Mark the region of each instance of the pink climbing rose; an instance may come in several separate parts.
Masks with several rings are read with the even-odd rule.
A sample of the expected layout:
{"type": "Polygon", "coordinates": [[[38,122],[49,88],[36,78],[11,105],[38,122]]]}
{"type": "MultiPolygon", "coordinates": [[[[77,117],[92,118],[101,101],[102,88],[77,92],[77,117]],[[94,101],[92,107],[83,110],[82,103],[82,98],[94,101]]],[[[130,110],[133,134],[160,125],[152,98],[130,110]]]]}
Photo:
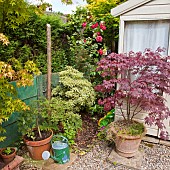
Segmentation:
{"type": "Polygon", "coordinates": [[[97,22],[90,27],[93,29],[94,29],[98,27],[98,22],[97,22]]]}
{"type": "Polygon", "coordinates": [[[103,39],[102,36],[97,36],[96,39],[97,42],[102,42],[103,39]]]}
{"type": "Polygon", "coordinates": [[[83,24],[82,22],[82,26],[83,28],[86,27],[87,23],[88,22],[84,22],[83,24]]]}
{"type": "Polygon", "coordinates": [[[101,49],[97,51],[99,52],[98,53],[101,55],[103,55],[103,50],[101,49]]]}
{"type": "Polygon", "coordinates": [[[103,30],[106,30],[106,26],[102,24],[100,24],[100,28],[103,30]]]}
{"type": "Polygon", "coordinates": [[[98,35],[100,35],[100,32],[95,33],[98,35]]]}

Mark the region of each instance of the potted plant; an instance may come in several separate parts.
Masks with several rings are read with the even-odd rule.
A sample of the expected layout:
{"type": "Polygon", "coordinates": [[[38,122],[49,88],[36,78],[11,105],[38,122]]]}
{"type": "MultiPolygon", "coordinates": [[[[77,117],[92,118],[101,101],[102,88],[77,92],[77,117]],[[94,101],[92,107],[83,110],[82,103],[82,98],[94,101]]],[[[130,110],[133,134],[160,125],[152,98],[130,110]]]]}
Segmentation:
{"type": "Polygon", "coordinates": [[[0,155],[3,160],[5,164],[7,164],[13,160],[14,160],[14,159],[16,155],[16,149],[12,147],[5,147],[7,148],[3,148],[0,153],[0,155]]]}
{"type": "Polygon", "coordinates": [[[49,151],[51,147],[50,142],[52,138],[53,134],[53,132],[50,128],[50,124],[48,127],[48,122],[50,118],[50,116],[48,112],[48,102],[46,99],[42,99],[42,100],[33,101],[30,105],[30,110],[28,110],[21,112],[19,117],[18,120],[18,130],[23,136],[24,143],[25,143],[29,152],[30,157],[35,160],[41,160],[43,151],[49,151]]]}
{"type": "Polygon", "coordinates": [[[168,133],[165,129],[165,124],[164,126],[163,120],[168,118],[170,115],[169,109],[166,105],[166,101],[162,93],[170,94],[170,66],[169,57],[161,55],[162,49],[159,48],[154,52],[147,48],[143,53],[141,52],[134,53],[132,51],[126,54],[120,54],[112,53],[99,61],[97,70],[103,78],[103,83],[95,87],[96,91],[103,93],[104,98],[98,100],[99,104],[104,106],[104,110],[108,111],[115,107],[116,112],[120,112],[122,116],[123,120],[121,120],[114,122],[109,125],[109,130],[110,134],[114,136],[114,139],[117,153],[125,157],[131,157],[135,155],[138,150],[139,145],[141,140],[141,137],[145,135],[147,129],[140,123],[135,121],[135,116],[140,113],[140,114],[144,111],[148,113],[147,117],[144,118],[146,124],[150,125],[157,125],[160,130],[160,137],[164,139],[168,139],[168,133]]]}
{"type": "Polygon", "coordinates": [[[49,151],[51,146],[50,143],[53,133],[54,132],[60,135],[60,134],[68,138],[70,144],[72,144],[76,135],[77,131],[81,128],[82,123],[81,116],[72,112],[73,108],[71,104],[72,103],[66,102],[58,98],[53,98],[49,101],[46,99],[41,99],[37,101],[33,101],[30,105],[30,109],[31,110],[20,113],[20,116],[18,122],[19,127],[19,131],[23,134],[23,139],[26,144],[31,157],[35,160],[41,160],[43,151],[49,151]]]}

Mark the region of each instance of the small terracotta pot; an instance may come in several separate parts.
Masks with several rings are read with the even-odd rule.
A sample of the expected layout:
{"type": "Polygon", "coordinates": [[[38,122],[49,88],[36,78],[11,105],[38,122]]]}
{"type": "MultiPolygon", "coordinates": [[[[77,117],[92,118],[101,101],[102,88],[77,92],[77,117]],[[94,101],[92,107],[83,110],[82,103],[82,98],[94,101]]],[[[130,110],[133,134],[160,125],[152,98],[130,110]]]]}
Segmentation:
{"type": "Polygon", "coordinates": [[[50,151],[51,147],[50,141],[51,141],[53,135],[53,131],[51,129],[50,132],[51,130],[51,135],[47,138],[43,140],[39,141],[30,141],[26,139],[25,140],[25,136],[23,139],[26,145],[29,152],[30,157],[35,160],[42,160],[42,153],[45,151],[50,151]]]}
{"type": "Polygon", "coordinates": [[[16,155],[14,159],[15,160],[13,160],[4,167],[3,166],[2,170],[19,170],[19,166],[24,160],[24,158],[20,156],[16,155]]]}
{"type": "Polygon", "coordinates": [[[7,148],[3,148],[1,151],[0,155],[2,158],[5,164],[7,164],[14,160],[14,159],[16,155],[16,149],[15,148],[11,148],[12,151],[13,149],[13,153],[9,154],[10,155],[3,154],[3,151],[7,148]]]}
{"type": "Polygon", "coordinates": [[[138,151],[140,143],[141,143],[142,137],[146,135],[146,129],[144,126],[144,131],[141,135],[133,136],[126,135],[122,134],[118,134],[115,130],[113,125],[110,129],[114,135],[114,139],[116,150],[116,151],[120,156],[128,158],[135,156],[138,151]]]}

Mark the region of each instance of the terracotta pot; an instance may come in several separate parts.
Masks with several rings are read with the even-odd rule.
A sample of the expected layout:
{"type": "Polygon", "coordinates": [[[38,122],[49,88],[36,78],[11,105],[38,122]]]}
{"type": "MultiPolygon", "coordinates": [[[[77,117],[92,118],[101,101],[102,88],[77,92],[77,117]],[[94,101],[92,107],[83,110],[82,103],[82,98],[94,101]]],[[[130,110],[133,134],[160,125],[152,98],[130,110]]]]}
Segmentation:
{"type": "Polygon", "coordinates": [[[9,154],[10,155],[3,154],[3,151],[7,148],[4,148],[2,149],[0,154],[5,164],[7,164],[14,160],[14,159],[16,155],[16,149],[15,148],[11,148],[12,151],[13,149],[13,153],[9,154]]]}
{"type": "Polygon", "coordinates": [[[128,158],[135,156],[138,151],[140,143],[141,143],[142,137],[146,135],[146,129],[144,126],[144,131],[141,135],[133,136],[126,135],[122,134],[118,134],[115,130],[113,125],[110,129],[114,135],[114,140],[116,149],[115,151],[121,156],[128,158]]]}
{"type": "Polygon", "coordinates": [[[23,138],[29,152],[30,157],[35,160],[42,160],[42,153],[45,151],[50,151],[51,147],[50,141],[51,141],[53,135],[53,131],[51,129],[50,132],[51,130],[51,135],[47,138],[43,140],[39,141],[30,141],[26,139],[24,138],[26,137],[23,138]]]}

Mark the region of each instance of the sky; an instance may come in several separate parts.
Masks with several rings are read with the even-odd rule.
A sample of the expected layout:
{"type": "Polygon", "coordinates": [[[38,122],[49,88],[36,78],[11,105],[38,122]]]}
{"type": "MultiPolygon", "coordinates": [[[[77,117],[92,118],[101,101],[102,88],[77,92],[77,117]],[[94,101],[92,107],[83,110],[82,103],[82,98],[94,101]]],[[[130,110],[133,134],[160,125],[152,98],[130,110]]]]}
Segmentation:
{"type": "MultiPolygon", "coordinates": [[[[61,0],[44,0],[44,2],[48,2],[48,3],[52,4],[52,10],[55,12],[62,12],[64,14],[71,14],[73,10],[74,11],[76,8],[76,6],[83,5],[87,4],[86,3],[86,1],[80,0],[73,0],[73,5],[66,5],[62,3],[61,4],[61,0]]],[[[37,4],[37,0],[27,0],[27,1],[32,3],[37,4]]]]}

